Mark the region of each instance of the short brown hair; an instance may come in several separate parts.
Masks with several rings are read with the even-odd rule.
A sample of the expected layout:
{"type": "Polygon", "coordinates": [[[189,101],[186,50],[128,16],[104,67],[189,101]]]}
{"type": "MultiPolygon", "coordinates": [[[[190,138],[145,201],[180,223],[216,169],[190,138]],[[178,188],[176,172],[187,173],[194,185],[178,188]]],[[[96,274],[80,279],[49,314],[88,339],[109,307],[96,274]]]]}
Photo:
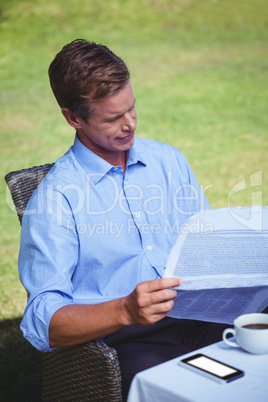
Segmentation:
{"type": "Polygon", "coordinates": [[[108,47],[81,39],[77,39],[66,45],[62,49],[55,57],[49,68],[49,75],[51,87],[59,105],[62,108],[67,108],[74,114],[78,115],[86,122],[92,113],[91,106],[92,102],[103,99],[108,96],[117,92],[125,86],[130,77],[130,73],[124,61],[113,53],[108,47]]]}

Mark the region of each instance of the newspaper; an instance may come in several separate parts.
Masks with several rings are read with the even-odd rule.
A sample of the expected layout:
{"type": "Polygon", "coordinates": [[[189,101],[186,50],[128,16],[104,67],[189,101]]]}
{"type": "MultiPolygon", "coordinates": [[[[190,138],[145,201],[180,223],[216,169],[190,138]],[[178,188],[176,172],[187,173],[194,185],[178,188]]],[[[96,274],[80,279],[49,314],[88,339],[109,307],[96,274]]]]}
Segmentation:
{"type": "Polygon", "coordinates": [[[180,277],[184,283],[178,288],[177,297],[169,316],[179,318],[192,319],[215,322],[231,323],[238,315],[255,312],[261,312],[268,304],[268,207],[253,206],[249,207],[223,208],[202,211],[190,218],[183,226],[175,244],[169,256],[165,273],[165,277],[180,277]]]}

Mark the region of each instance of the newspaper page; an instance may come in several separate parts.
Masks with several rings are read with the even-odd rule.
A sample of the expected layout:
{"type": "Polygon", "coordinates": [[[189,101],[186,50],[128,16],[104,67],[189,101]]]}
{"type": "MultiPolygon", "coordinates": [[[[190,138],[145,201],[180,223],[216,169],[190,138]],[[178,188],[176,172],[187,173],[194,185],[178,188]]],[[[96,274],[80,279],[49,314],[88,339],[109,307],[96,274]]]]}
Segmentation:
{"type": "Polygon", "coordinates": [[[165,273],[165,277],[180,277],[184,283],[178,288],[178,294],[170,316],[178,318],[184,318],[208,321],[231,323],[238,315],[253,312],[261,312],[268,304],[268,207],[253,206],[249,207],[223,208],[202,211],[190,218],[182,227],[181,232],[169,256],[165,273]]]}

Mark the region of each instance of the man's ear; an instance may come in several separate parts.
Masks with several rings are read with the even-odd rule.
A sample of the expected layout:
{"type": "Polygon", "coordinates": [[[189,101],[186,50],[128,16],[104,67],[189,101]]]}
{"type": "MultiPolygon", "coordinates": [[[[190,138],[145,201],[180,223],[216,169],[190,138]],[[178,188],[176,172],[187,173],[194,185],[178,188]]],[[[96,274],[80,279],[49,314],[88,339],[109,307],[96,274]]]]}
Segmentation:
{"type": "Polygon", "coordinates": [[[61,110],[63,115],[70,126],[75,127],[73,128],[77,129],[81,128],[80,122],[80,118],[73,114],[70,110],[66,108],[62,108],[61,110]]]}

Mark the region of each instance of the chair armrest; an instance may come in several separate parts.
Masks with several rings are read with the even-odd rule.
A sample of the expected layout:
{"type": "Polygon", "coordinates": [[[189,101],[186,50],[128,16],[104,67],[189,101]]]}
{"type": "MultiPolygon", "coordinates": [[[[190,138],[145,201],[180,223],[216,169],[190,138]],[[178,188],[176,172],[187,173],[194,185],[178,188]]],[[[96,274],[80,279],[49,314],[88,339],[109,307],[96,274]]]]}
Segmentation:
{"type": "Polygon", "coordinates": [[[121,374],[116,351],[100,340],[98,340],[74,346],[62,348],[48,353],[43,353],[43,380],[42,401],[93,401],[95,402],[100,401],[106,402],[111,401],[122,401],[121,390],[121,374]]]}

